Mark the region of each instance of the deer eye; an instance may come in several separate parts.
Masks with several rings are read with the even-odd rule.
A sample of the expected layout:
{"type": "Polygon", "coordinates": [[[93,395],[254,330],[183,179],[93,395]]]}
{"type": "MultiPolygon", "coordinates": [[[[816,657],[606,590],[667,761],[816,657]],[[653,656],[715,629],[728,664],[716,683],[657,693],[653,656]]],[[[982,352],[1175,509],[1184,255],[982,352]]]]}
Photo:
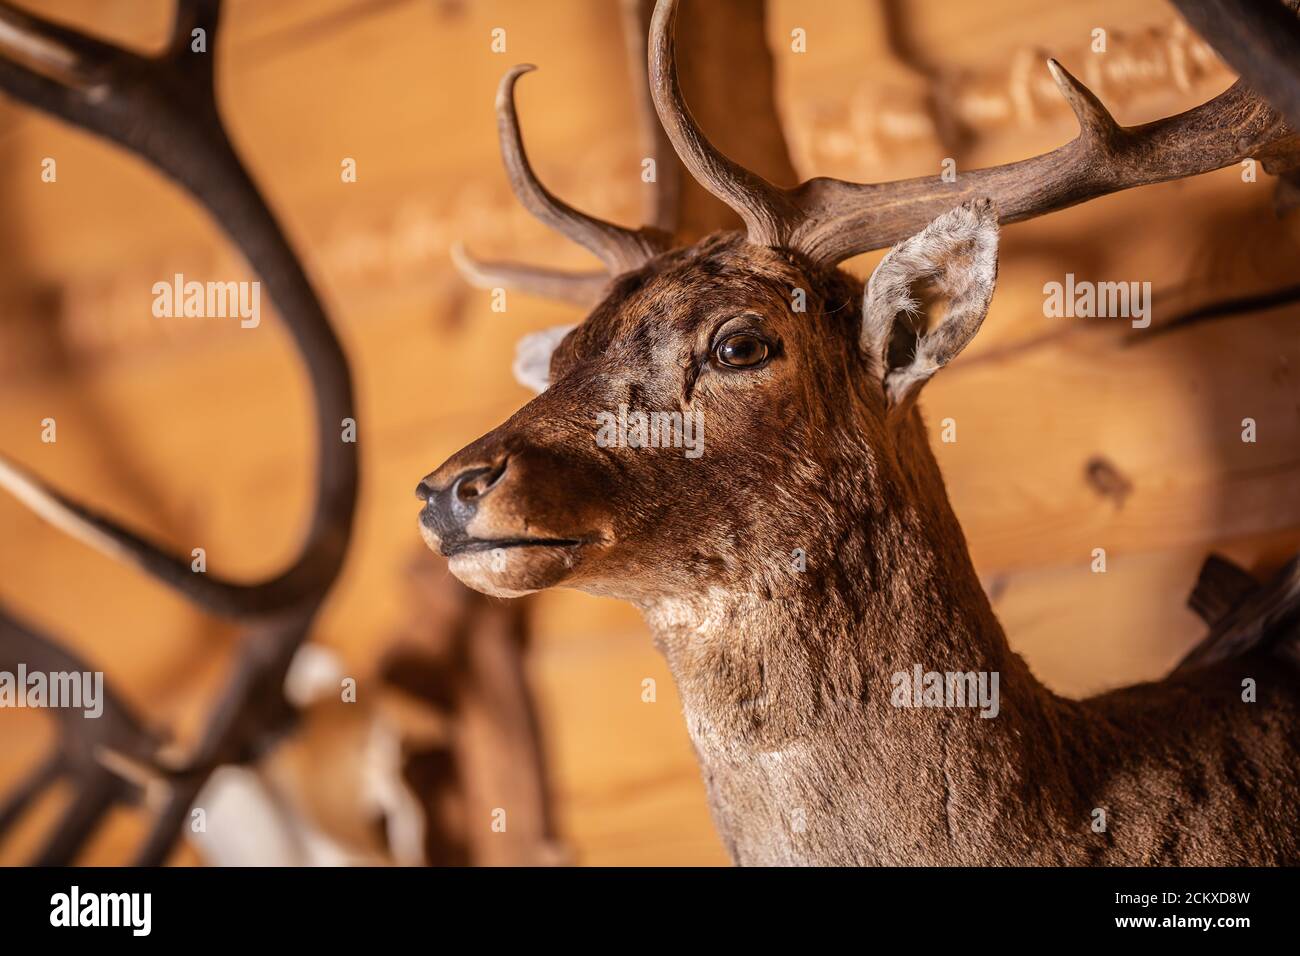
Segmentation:
{"type": "Polygon", "coordinates": [[[769,356],[770,350],[766,341],[757,335],[746,332],[740,332],[728,336],[715,346],[714,357],[720,365],[731,368],[754,368],[765,362],[769,356]]]}

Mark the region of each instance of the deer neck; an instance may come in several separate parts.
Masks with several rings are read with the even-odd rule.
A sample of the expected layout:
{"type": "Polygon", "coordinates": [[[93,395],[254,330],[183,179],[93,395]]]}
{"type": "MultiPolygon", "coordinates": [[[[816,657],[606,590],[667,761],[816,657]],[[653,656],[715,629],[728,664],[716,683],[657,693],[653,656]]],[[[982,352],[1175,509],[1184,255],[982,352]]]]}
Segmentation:
{"type": "Polygon", "coordinates": [[[921,446],[901,479],[921,483],[905,496],[911,506],[879,508],[889,489],[878,487],[837,505],[846,509],[832,536],[807,549],[806,569],[760,573],[746,584],[713,587],[707,593],[646,603],[643,609],[676,681],[721,836],[738,863],[940,863],[965,861],[1008,820],[985,809],[1000,802],[999,788],[1034,772],[1033,764],[1045,758],[1036,745],[1054,721],[1054,699],[1011,651],[978,579],[929,450],[921,446]],[[985,699],[957,701],[942,677],[943,706],[935,706],[934,675],[972,674],[985,699]],[[954,806],[954,794],[985,794],[984,807],[954,806]]]}

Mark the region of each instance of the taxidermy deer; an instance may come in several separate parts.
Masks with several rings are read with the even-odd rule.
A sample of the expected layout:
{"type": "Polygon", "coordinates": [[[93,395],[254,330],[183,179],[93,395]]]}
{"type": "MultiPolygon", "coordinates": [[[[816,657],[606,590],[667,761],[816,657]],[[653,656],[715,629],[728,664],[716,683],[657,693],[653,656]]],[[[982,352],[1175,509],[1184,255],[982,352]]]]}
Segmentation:
{"type": "Polygon", "coordinates": [[[1240,84],[1194,110],[1141,127],[1121,128],[1093,95],[1054,61],[1048,66],[1082,126],[1079,138],[1046,156],[965,174],[953,185],[926,178],[877,186],[816,179],[786,191],[740,167],[712,147],[681,100],[673,35],[676,0],[660,0],[650,28],[649,83],[662,127],[692,175],[739,214],[747,228],[674,249],[659,231],[626,229],[573,210],[538,183],[524,153],[512,97],[522,66],[504,76],[497,104],[505,162],[514,191],[529,210],[603,259],[608,276],[574,276],[460,258],[473,280],[598,301],[581,326],[532,340],[554,352],[522,363],[546,389],[499,427],[457,453],[419,484],[421,534],[466,585],[506,598],[557,585],[631,600],[643,611],[677,682],[718,830],[737,864],[1300,864],[1300,678],[1295,671],[1300,570],[1250,597],[1167,679],[1076,702],[1051,694],[1012,650],[978,580],[915,404],[919,389],[972,339],[987,313],[996,280],[999,222],[1022,220],[1119,189],[1208,171],[1295,142],[1276,112],[1240,84]],[[619,408],[703,414],[706,452],[691,460],[679,448],[604,447],[594,440],[596,415],[619,408]],[[911,706],[910,675],[917,671],[998,676],[999,705],[989,708],[911,706]],[[846,257],[896,242],[865,285],[836,267],[846,257]],[[1257,702],[1242,700],[1246,677],[1258,684],[1257,702]],[[806,295],[806,312],[791,307],[797,289],[806,295]]]}

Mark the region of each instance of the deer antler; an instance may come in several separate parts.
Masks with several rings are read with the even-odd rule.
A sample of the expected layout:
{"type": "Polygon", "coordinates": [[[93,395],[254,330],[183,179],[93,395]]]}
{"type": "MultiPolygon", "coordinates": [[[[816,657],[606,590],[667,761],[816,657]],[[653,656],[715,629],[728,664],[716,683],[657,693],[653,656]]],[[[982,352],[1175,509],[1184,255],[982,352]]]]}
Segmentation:
{"type": "Polygon", "coordinates": [[[1140,126],[1122,128],[1089,90],[1052,59],[1047,66],[1080,123],[1080,134],[1074,141],[1044,155],[1014,163],[966,172],[951,184],[930,176],[879,184],[859,184],[817,177],[791,189],[779,188],[730,160],[712,145],[691,116],[679,90],[673,29],[679,0],[659,0],[651,25],[649,68],[654,101],[664,127],[684,164],[707,189],[734,209],[745,220],[751,242],[794,249],[823,264],[835,264],[854,255],[893,244],[914,233],[944,211],[974,197],[992,198],[1002,223],[1022,221],[1123,189],[1201,174],[1253,156],[1293,163],[1300,151],[1296,137],[1273,107],[1239,83],[1200,107],[1140,126]]]}
{"type": "Polygon", "coordinates": [[[630,230],[577,211],[549,192],[535,176],[524,149],[514,101],[514,89],[519,77],[537,68],[526,64],[512,67],[500,82],[496,102],[499,135],[504,161],[512,189],[518,199],[540,221],[593,252],[604,263],[611,274],[633,270],[667,248],[669,237],[655,229],[630,230]]]}
{"type": "MultiPolygon", "coordinates": [[[[677,224],[680,187],[680,170],[653,110],[642,74],[651,0],[622,0],[623,26],[642,119],[642,145],[656,161],[656,182],[647,204],[647,218],[654,226],[633,232],[576,212],[576,216],[631,237],[633,246],[645,244],[656,254],[667,248],[677,224]]],[[[609,271],[573,272],[509,262],[476,260],[458,241],[450,250],[453,263],[464,279],[476,288],[504,287],[579,306],[587,307],[597,302],[612,276],[609,271]]],[[[533,66],[519,66],[508,72],[500,84],[496,107],[503,154],[513,190],[519,197],[521,185],[531,193],[539,193],[557,203],[535,178],[523,152],[513,100],[514,80],[533,66]]],[[[538,217],[555,227],[548,211],[538,217]]],[[[538,215],[528,199],[520,196],[525,206],[538,215]]],[[[636,266],[644,261],[638,252],[633,257],[636,266]]],[[[560,227],[560,231],[583,244],[587,244],[560,227]]],[[[560,203],[568,214],[576,211],[560,203]]]]}
{"type": "MultiPolygon", "coordinates": [[[[819,176],[791,189],[776,186],[727,157],[710,142],[688,110],[680,86],[674,30],[679,0],[657,0],[649,25],[647,57],[651,99],[668,140],[696,181],[741,216],[751,242],[794,249],[823,264],[835,264],[860,253],[888,246],[914,234],[941,213],[971,198],[992,198],[1002,223],[1022,221],[1128,188],[1197,175],[1255,157],[1271,172],[1285,172],[1300,165],[1300,139],[1275,109],[1239,82],[1209,102],[1180,114],[1135,127],[1121,127],[1096,96],[1052,58],[1046,65],[1080,124],[1080,136],[1054,151],[1018,162],[964,172],[955,183],[931,176],[877,184],[859,184],[819,176]]],[[[586,306],[598,298],[607,278],[601,273],[570,273],[500,262],[477,262],[458,247],[452,257],[467,280],[478,287],[507,286],[586,306]]],[[[515,78],[528,68],[517,68],[506,75],[498,101],[503,142],[515,192],[519,163],[530,179],[510,99],[515,78]]],[[[625,24],[632,28],[643,22],[645,0],[625,0],[625,24]]],[[[645,237],[651,230],[629,231],[595,220],[602,228],[618,229],[621,236],[645,237]]],[[[660,226],[665,223],[662,200],[655,205],[660,226]]],[[[535,199],[519,196],[531,210],[535,199]]]]}
{"type": "MultiPolygon", "coordinates": [[[[734,138],[763,169],[782,178],[790,164],[770,93],[771,58],[762,42],[763,0],[718,0],[692,11],[701,60],[708,62],[710,68],[689,82],[693,95],[706,101],[706,109],[731,116],[734,138]],[[760,81],[747,99],[758,107],[737,114],[734,93],[722,79],[734,69],[742,68],[758,74],[760,81]]],[[[632,74],[641,151],[654,165],[653,187],[643,190],[643,219],[651,225],[634,234],[652,237],[657,252],[674,235],[679,241],[734,227],[734,213],[688,177],[659,118],[645,70],[655,0],[621,0],[622,28],[632,74]]],[[[461,246],[452,248],[452,260],[469,283],[481,288],[508,287],[586,307],[599,300],[611,277],[606,273],[573,273],[502,262],[477,262],[461,246]]]]}
{"type": "MultiPolygon", "coordinates": [[[[145,801],[155,813],[134,862],[154,866],[164,862],[200,790],[219,764],[254,762],[293,726],[299,714],[284,692],[285,676],[339,570],[350,539],[357,487],[356,445],[340,441],[340,422],[351,415],[352,389],[348,365],[319,300],[284,235],[230,144],[216,109],[211,53],[191,50],[191,35],[201,29],[211,52],[221,11],[219,0],[179,0],[169,42],[158,57],[142,57],[15,9],[0,0],[0,88],[44,111],[110,139],[154,164],[196,196],[242,250],[271,293],[306,365],[314,394],[319,458],[314,518],[299,557],[282,575],[257,585],[239,585],[196,574],[152,544],[57,494],[22,470],[0,460],[0,483],[48,521],[112,556],[130,559],[211,610],[249,619],[233,668],[189,752],[180,753],[144,725],[110,687],[103,687],[99,720],[60,708],[58,746],[0,801],[0,838],[41,793],[64,779],[75,796],[35,858],[41,864],[69,864],[114,803],[145,801]]],[[[89,664],[0,608],[0,668],[17,661],[47,672],[91,672],[89,664]]],[[[519,645],[498,640],[469,675],[474,690],[518,691],[520,674],[511,654],[519,645]]],[[[536,735],[526,703],[514,701],[505,721],[491,720],[517,770],[521,752],[537,760],[536,735]]],[[[540,839],[550,835],[541,767],[527,766],[516,790],[540,839]]],[[[453,616],[455,634],[470,634],[483,611],[476,603],[453,616]]]]}
{"type": "Polygon", "coordinates": [[[458,241],[451,245],[450,253],[453,263],[464,279],[472,286],[482,289],[500,287],[520,290],[546,298],[581,306],[589,306],[595,303],[611,277],[607,271],[572,272],[511,262],[478,260],[469,254],[462,243],[458,241]]]}
{"type": "MultiPolygon", "coordinates": [[[[58,720],[59,744],[0,804],[0,836],[37,796],[62,777],[72,778],[75,797],[35,860],[44,865],[66,864],[116,800],[139,798],[138,781],[126,779],[114,769],[113,758],[117,757],[147,766],[155,761],[161,741],[141,723],[123,700],[106,684],[99,699],[100,715],[92,720],[77,710],[61,709],[53,711],[58,720]]],[[[84,661],[0,608],[0,667],[11,671],[20,661],[32,669],[49,672],[89,673],[93,669],[84,661]]]]}
{"type": "MultiPolygon", "coordinates": [[[[190,753],[160,760],[156,742],[141,730],[123,707],[114,707],[115,717],[94,727],[65,725],[59,753],[39,766],[2,809],[0,831],[11,824],[31,798],[58,776],[72,775],[78,794],[39,857],[45,863],[69,862],[110,805],[149,789],[163,796],[136,862],[156,865],[164,860],[198,791],[216,765],[251,760],[290,726],[296,714],[282,692],[286,671],[342,565],[351,534],[358,483],[356,444],[340,440],[343,420],[352,416],[353,396],[350,369],[320,301],[281,228],[230,143],[219,115],[214,95],[213,58],[221,11],[220,0],[178,0],[169,43],[158,56],[142,56],[0,3],[0,88],[27,104],[118,143],[175,180],[204,205],[258,272],[288,329],[307,370],[314,396],[318,462],[314,509],[307,537],[295,561],[275,578],[249,585],[191,572],[189,565],[152,543],[58,494],[14,465],[0,461],[0,483],[43,518],[110,556],[133,562],[208,610],[251,621],[233,671],[190,753]],[[98,734],[111,730],[122,738],[85,756],[98,734]]],[[[20,653],[25,660],[59,662],[62,653],[73,671],[87,669],[32,629],[0,613],[0,651],[20,653]]]]}
{"type": "Polygon", "coordinates": [[[611,276],[635,269],[670,246],[670,236],[657,228],[628,229],[578,211],[553,195],[536,177],[524,148],[514,100],[514,88],[519,77],[537,68],[529,64],[512,67],[500,81],[496,101],[500,144],[511,189],[524,207],[542,222],[593,252],[606,265],[606,272],[571,273],[511,263],[480,261],[469,255],[459,243],[452,250],[453,262],[468,282],[482,289],[500,285],[582,305],[594,303],[611,276]]]}
{"type": "Polygon", "coordinates": [[[314,389],[318,465],[315,506],[307,537],[294,563],[274,578],[250,585],[192,572],[189,561],[178,559],[154,543],[73,502],[9,462],[0,461],[0,484],[45,519],[109,556],[130,561],[211,611],[235,617],[254,617],[318,602],[341,568],[351,530],[358,482],[356,444],[339,440],[343,419],[353,416],[351,373],[319,300],[288,240],[234,151],[218,115],[213,86],[213,63],[221,0],[178,0],[170,41],[159,56],[142,56],[0,3],[0,88],[23,102],[122,145],[174,179],[204,205],[257,270],[299,350],[314,389]],[[192,31],[204,30],[204,50],[191,50],[192,31]]]}

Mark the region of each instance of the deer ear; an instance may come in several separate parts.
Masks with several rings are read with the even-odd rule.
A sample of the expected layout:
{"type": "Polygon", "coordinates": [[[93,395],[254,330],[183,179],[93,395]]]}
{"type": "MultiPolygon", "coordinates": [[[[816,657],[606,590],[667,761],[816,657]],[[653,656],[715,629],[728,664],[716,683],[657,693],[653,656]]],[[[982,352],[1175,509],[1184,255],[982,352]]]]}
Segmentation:
{"type": "Polygon", "coordinates": [[[997,277],[998,219],[991,200],[971,200],[934,219],[924,230],[892,247],[872,274],[865,293],[860,344],[880,375],[890,407],[906,407],[926,381],[960,352],[974,336],[987,313],[997,277]]]}
{"type": "Polygon", "coordinates": [[[553,327],[525,335],[518,341],[512,370],[517,382],[540,394],[550,385],[550,366],[552,355],[560,343],[577,325],[570,324],[553,327]]]}

